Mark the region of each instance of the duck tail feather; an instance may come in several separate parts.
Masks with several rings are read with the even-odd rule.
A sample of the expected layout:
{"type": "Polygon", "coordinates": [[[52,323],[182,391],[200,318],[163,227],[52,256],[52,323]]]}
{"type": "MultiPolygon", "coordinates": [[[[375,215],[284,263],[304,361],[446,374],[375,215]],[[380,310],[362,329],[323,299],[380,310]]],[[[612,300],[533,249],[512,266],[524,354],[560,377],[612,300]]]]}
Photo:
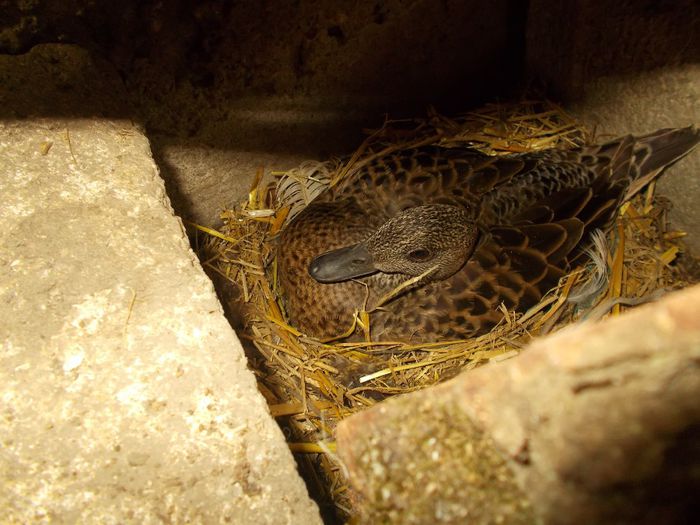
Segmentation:
{"type": "Polygon", "coordinates": [[[657,176],[667,167],[690,153],[700,142],[700,130],[692,126],[682,128],[672,128],[662,129],[646,135],[635,137],[634,152],[632,164],[632,181],[626,193],[625,200],[630,198],[657,176]]]}

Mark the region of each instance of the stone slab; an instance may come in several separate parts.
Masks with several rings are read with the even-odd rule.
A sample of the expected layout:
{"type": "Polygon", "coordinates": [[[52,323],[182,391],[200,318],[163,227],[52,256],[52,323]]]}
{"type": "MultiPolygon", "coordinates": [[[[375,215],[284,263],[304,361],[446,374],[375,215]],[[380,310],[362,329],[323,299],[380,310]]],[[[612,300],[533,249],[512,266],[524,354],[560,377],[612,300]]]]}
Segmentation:
{"type": "Polygon", "coordinates": [[[542,523],[547,525],[688,523],[697,508],[700,413],[697,398],[700,393],[700,284],[619,316],[596,322],[575,324],[533,342],[518,357],[480,367],[432,388],[393,398],[342,421],[337,428],[338,453],[349,471],[350,485],[356,490],[361,523],[431,524],[436,523],[542,523]]]}
{"type": "MultiPolygon", "coordinates": [[[[310,500],[279,427],[270,416],[238,340],[225,319],[212,286],[190,248],[181,221],[174,215],[145,136],[130,120],[73,118],[61,117],[10,118],[0,121],[0,339],[0,503],[3,523],[321,523],[316,505],[310,500]]],[[[19,58],[2,56],[0,70],[6,76],[19,58]]],[[[12,94],[13,101],[32,107],[34,90],[27,90],[27,99],[12,94]]],[[[74,50],[70,60],[89,60],[86,53],[74,50]]],[[[51,84],[42,86],[45,97],[53,92],[51,84]]],[[[50,84],[50,75],[40,81],[50,84]]],[[[29,112],[15,108],[21,116],[29,112]]]]}

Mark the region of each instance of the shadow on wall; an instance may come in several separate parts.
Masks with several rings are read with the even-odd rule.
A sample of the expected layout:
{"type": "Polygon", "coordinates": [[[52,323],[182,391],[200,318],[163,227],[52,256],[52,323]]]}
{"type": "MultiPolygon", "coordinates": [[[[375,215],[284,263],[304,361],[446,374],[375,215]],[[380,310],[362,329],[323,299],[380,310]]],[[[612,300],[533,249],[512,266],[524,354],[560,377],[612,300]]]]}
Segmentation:
{"type": "Polygon", "coordinates": [[[481,102],[520,93],[526,64],[529,78],[565,98],[575,98],[584,83],[603,75],[638,72],[664,66],[700,61],[700,4],[692,0],[581,0],[570,2],[506,0],[482,1],[383,0],[344,2],[321,0],[315,2],[191,0],[109,2],[105,0],[70,0],[58,3],[17,2],[4,8],[0,20],[0,53],[24,53],[40,42],[75,43],[110,63],[125,82],[130,101],[150,132],[202,137],[213,146],[212,140],[236,129],[236,102],[242,98],[305,99],[326,110],[354,107],[376,115],[389,111],[396,116],[421,114],[427,104],[435,104],[444,112],[466,109],[481,102]]]}
{"type": "Polygon", "coordinates": [[[580,0],[573,2],[553,2],[546,0],[530,0],[527,30],[527,68],[529,76],[546,86],[548,95],[567,101],[575,101],[583,97],[585,85],[602,77],[613,75],[629,75],[661,68],[700,63],[700,3],[694,0],[580,0]]]}
{"type": "Polygon", "coordinates": [[[245,178],[260,164],[286,170],[300,160],[349,153],[363,140],[362,129],[379,127],[386,113],[393,118],[423,116],[429,104],[448,115],[493,100],[518,97],[526,85],[545,86],[544,93],[572,101],[582,94],[582,86],[601,75],[642,71],[665,65],[700,62],[700,4],[692,0],[631,1],[585,0],[552,3],[546,0],[443,0],[267,1],[181,0],[108,2],[104,0],[68,0],[64,2],[17,2],[0,13],[0,52],[22,55],[0,58],[0,119],[50,116],[130,118],[144,124],[178,214],[212,224],[211,214],[234,196],[247,192],[245,178]],[[100,70],[100,87],[83,80],[100,70]],[[196,148],[202,152],[185,158],[180,152],[196,148]],[[49,42],[72,43],[76,46],[44,46],[49,42]],[[74,106],[77,91],[83,104],[74,106]]]}
{"type": "Polygon", "coordinates": [[[151,131],[174,133],[183,136],[209,134],[206,126],[236,121],[227,109],[241,97],[307,98],[323,108],[352,107],[381,112],[421,113],[427,104],[440,104],[458,110],[512,91],[521,76],[524,48],[526,3],[512,0],[452,2],[408,1],[401,0],[342,2],[323,0],[316,2],[264,2],[245,0],[234,3],[219,1],[122,2],[118,5],[104,1],[71,0],[53,6],[32,4],[8,10],[0,19],[3,31],[0,41],[0,52],[21,53],[42,42],[76,43],[112,64],[124,80],[132,103],[151,131]]]}
{"type": "MultiPolygon", "coordinates": [[[[299,118],[299,100],[321,112],[351,109],[376,116],[389,111],[395,116],[422,114],[429,103],[448,113],[521,92],[526,63],[530,82],[542,83],[561,98],[576,98],[584,83],[603,75],[644,71],[658,67],[700,61],[700,4],[692,0],[632,1],[586,0],[553,3],[546,0],[445,1],[413,0],[387,0],[343,2],[320,0],[316,2],[191,0],[109,2],[105,0],[70,0],[58,3],[15,2],[0,15],[0,53],[23,53],[42,42],[76,43],[112,65],[124,81],[129,102],[150,133],[194,137],[216,147],[227,147],[232,133],[238,142],[248,134],[238,131],[241,99],[287,100],[299,118]]],[[[277,126],[267,129],[258,120],[256,137],[269,137],[266,149],[292,143],[284,133],[275,139],[277,126]]],[[[51,103],[51,94],[42,108],[52,115],[85,110],[51,103]]],[[[107,89],[102,99],[118,104],[123,94],[107,89]]],[[[332,118],[334,125],[343,124],[343,118],[332,118]]],[[[68,81],[76,72],[62,73],[68,81]]],[[[325,136],[324,129],[308,128],[325,136]]]]}

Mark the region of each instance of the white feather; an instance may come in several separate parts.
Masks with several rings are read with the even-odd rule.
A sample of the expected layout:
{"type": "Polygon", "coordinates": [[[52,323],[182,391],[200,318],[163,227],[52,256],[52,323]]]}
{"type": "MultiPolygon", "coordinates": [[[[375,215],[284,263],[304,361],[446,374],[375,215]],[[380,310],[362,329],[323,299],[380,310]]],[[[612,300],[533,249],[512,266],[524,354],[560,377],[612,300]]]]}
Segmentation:
{"type": "Polygon", "coordinates": [[[306,161],[296,168],[290,170],[281,177],[277,184],[276,190],[277,200],[277,208],[286,207],[290,209],[286,220],[290,220],[307,206],[327,188],[331,179],[332,162],[306,161]]]}
{"type": "Polygon", "coordinates": [[[568,302],[574,303],[578,305],[591,304],[607,286],[610,272],[607,261],[608,261],[609,249],[606,235],[600,230],[596,230],[591,234],[592,244],[585,250],[591,261],[591,264],[588,268],[588,279],[582,284],[576,287],[569,295],[568,302]]]}

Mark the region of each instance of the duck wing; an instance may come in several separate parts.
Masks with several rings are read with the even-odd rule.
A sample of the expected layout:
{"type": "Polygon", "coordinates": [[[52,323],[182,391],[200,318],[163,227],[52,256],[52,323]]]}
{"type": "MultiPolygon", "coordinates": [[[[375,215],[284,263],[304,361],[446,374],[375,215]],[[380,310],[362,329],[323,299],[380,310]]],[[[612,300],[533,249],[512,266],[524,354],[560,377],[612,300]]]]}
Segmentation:
{"type": "MultiPolygon", "coordinates": [[[[433,145],[397,151],[370,160],[352,175],[346,177],[322,196],[322,200],[329,201],[352,197],[366,209],[383,209],[391,216],[408,207],[433,203],[460,204],[469,208],[481,204],[489,224],[512,223],[521,214],[537,207],[550,206],[554,209],[553,217],[573,216],[584,208],[567,208],[562,203],[573,204],[581,194],[572,190],[593,189],[590,202],[592,208],[602,208],[608,200],[628,199],[667,166],[687,154],[700,141],[700,131],[692,127],[660,130],[650,134],[637,137],[629,135],[598,145],[569,150],[554,150],[506,156],[488,156],[468,148],[433,145]]],[[[589,210],[588,217],[593,218],[597,214],[589,210]]]]}
{"type": "Polygon", "coordinates": [[[490,157],[471,149],[434,146],[425,146],[396,152],[374,159],[355,174],[346,178],[320,198],[330,201],[342,198],[354,198],[368,213],[381,208],[391,217],[410,207],[429,204],[443,204],[458,205],[477,213],[479,201],[482,195],[503,184],[522,171],[526,165],[525,159],[513,157],[490,157]]]}
{"type": "Polygon", "coordinates": [[[676,129],[663,129],[641,137],[625,136],[600,145],[571,150],[551,150],[523,155],[524,167],[508,180],[495,186],[482,197],[481,219],[488,224],[513,224],[578,217],[586,224],[588,229],[609,227],[619,205],[631,197],[669,165],[689,153],[700,140],[700,131],[692,127],[676,129]]]}
{"type": "Polygon", "coordinates": [[[567,255],[580,241],[584,227],[583,223],[574,218],[550,223],[493,228],[485,241],[453,281],[450,288],[457,308],[461,309],[461,316],[480,334],[492,328],[503,315],[497,309],[501,303],[509,310],[524,311],[539,302],[544,295],[556,285],[565,272],[567,255]]]}
{"type": "Polygon", "coordinates": [[[472,337],[490,331],[502,318],[500,303],[510,310],[524,311],[537,303],[565,275],[566,258],[575,246],[579,244],[584,228],[584,223],[574,217],[556,222],[528,225],[495,227],[491,229],[463,269],[448,280],[433,283],[400,297],[374,326],[374,335],[386,339],[422,341],[439,334],[444,338],[452,339],[472,337]]]}
{"type": "Polygon", "coordinates": [[[624,198],[627,200],[657,176],[664,169],[689,153],[700,141],[700,131],[692,126],[678,129],[674,128],[661,129],[649,134],[637,137],[635,141],[634,158],[632,165],[632,181],[624,198]]]}

